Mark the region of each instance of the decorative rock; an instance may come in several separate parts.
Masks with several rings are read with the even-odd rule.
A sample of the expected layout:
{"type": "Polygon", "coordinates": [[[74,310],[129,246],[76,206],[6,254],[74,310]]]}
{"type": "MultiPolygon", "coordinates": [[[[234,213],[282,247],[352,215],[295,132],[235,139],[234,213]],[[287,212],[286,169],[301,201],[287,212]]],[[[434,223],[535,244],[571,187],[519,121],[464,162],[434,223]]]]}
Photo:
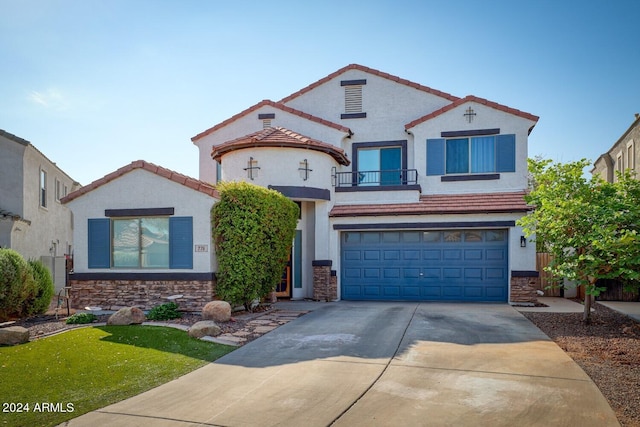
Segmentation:
{"type": "Polygon", "coordinates": [[[29,332],[26,328],[19,326],[13,326],[5,328],[0,328],[0,345],[12,345],[21,344],[25,343],[29,341],[29,332]]]}
{"type": "Polygon", "coordinates": [[[202,312],[202,316],[204,320],[211,320],[219,322],[228,322],[231,317],[231,307],[229,303],[225,301],[211,301],[205,305],[202,312]]]}
{"type": "Polygon", "coordinates": [[[191,326],[188,332],[190,337],[197,338],[201,338],[207,336],[215,337],[221,334],[222,330],[214,321],[210,320],[206,320],[204,321],[200,321],[191,326]]]}
{"type": "Polygon", "coordinates": [[[108,318],[107,325],[124,325],[139,324],[143,323],[146,319],[144,312],[140,309],[136,307],[126,307],[119,310],[108,318]]]}

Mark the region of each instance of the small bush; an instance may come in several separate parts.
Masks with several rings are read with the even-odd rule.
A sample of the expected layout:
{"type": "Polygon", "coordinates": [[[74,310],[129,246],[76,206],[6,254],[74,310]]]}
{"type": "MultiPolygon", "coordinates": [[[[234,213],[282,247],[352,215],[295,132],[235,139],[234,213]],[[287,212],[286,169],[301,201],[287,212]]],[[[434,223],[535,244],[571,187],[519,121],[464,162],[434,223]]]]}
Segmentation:
{"type": "Polygon", "coordinates": [[[97,316],[91,313],[76,313],[66,319],[66,324],[84,324],[93,323],[93,322],[98,320],[97,316]]]}
{"type": "Polygon", "coordinates": [[[0,249],[0,321],[5,321],[11,316],[22,316],[24,309],[24,302],[34,298],[37,292],[36,285],[31,269],[27,263],[19,253],[10,249],[0,249]]]}
{"type": "Polygon", "coordinates": [[[147,315],[147,319],[152,320],[169,320],[178,318],[182,317],[181,313],[178,310],[178,305],[174,302],[169,302],[152,308],[147,315]]]}
{"type": "Polygon", "coordinates": [[[25,314],[30,315],[37,315],[46,312],[51,302],[51,299],[54,293],[54,286],[53,279],[50,272],[42,262],[38,260],[31,260],[27,262],[31,268],[31,272],[35,281],[36,291],[34,297],[26,300],[23,305],[25,314]]]}

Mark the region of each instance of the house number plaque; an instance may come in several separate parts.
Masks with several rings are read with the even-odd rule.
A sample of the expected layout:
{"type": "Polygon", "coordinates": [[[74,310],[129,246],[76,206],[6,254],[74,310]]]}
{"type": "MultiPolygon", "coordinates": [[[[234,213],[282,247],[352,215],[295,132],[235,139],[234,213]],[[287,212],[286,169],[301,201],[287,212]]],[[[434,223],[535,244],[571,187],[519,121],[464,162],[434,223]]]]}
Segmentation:
{"type": "Polygon", "coordinates": [[[195,245],[195,252],[208,252],[208,245],[195,245]]]}

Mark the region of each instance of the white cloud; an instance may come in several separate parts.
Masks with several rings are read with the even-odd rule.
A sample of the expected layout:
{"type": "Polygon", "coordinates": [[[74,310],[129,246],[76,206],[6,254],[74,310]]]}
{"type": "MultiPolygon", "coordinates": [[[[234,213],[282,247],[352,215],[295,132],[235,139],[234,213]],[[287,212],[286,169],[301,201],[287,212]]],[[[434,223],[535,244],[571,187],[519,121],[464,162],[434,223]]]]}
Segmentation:
{"type": "Polygon", "coordinates": [[[28,99],[32,102],[41,106],[45,108],[52,109],[60,111],[67,110],[69,105],[67,100],[61,91],[56,88],[50,88],[44,91],[38,91],[34,90],[28,95],[28,99]]]}

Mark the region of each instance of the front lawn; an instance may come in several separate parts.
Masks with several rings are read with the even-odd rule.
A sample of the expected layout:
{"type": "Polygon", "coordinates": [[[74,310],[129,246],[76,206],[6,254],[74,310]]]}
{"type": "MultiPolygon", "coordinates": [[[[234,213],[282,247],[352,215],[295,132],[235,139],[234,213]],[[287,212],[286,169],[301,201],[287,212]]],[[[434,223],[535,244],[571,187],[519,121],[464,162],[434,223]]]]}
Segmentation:
{"type": "Polygon", "coordinates": [[[0,426],[52,426],[91,411],[125,399],[167,382],[205,365],[232,351],[232,347],[202,341],[191,338],[183,331],[171,328],[151,326],[104,326],[78,329],[18,346],[0,348],[0,426]]]}

